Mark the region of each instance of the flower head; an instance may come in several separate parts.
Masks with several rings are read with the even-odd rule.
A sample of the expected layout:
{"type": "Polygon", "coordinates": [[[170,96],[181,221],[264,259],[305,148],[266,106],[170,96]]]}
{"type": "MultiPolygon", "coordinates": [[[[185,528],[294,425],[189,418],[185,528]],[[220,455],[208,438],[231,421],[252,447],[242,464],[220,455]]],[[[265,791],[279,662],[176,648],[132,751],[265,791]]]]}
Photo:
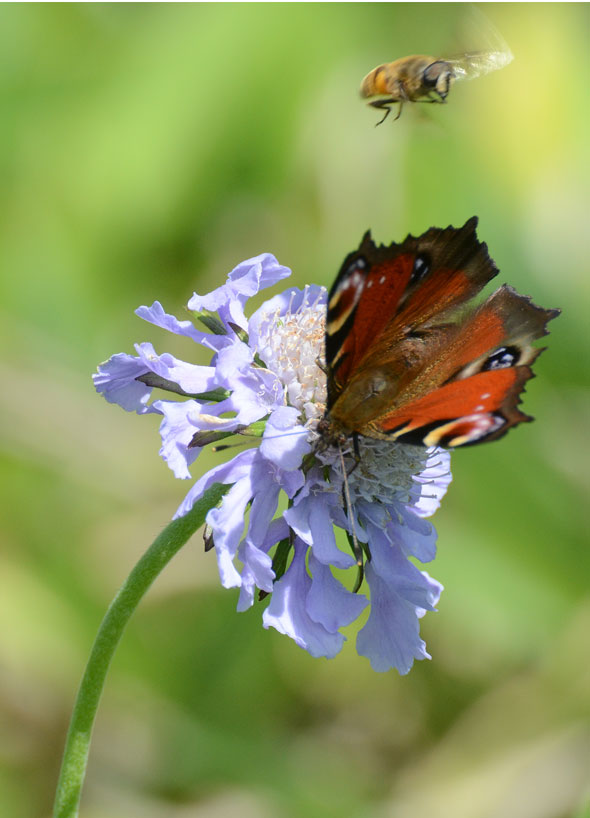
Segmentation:
{"type": "Polygon", "coordinates": [[[204,446],[238,433],[251,446],[208,472],[193,484],[174,516],[183,516],[213,483],[232,485],[222,502],[207,515],[208,541],[214,546],[222,585],[239,589],[238,611],[253,606],[257,596],[271,595],[262,623],[290,636],[313,656],[334,657],[341,649],[345,638],[341,631],[370,607],[367,619],[357,636],[357,648],[379,672],[395,667],[402,674],[409,671],[415,659],[430,658],[419,634],[419,619],[436,605],[443,587],[408,559],[429,562],[435,555],[436,530],[425,518],[434,513],[450,481],[449,456],[445,451],[361,438],[358,462],[351,449],[342,452],[323,443],[316,427],[325,414],[326,378],[322,365],[326,303],[326,289],[313,285],[301,289],[293,288],[271,298],[247,319],[244,309],[249,298],[291,274],[271,255],[265,254],[241,263],[228,275],[227,283],[205,296],[193,295],[188,304],[189,314],[205,328],[165,313],[159,302],[135,311],[144,320],[187,337],[211,350],[212,358],[208,367],[187,363],[165,353],[159,356],[149,342],[136,345],[137,355],[117,354],[100,366],[94,380],[97,391],[129,412],[160,415],[161,455],[177,478],[191,479],[191,467],[204,446]],[[350,547],[342,547],[335,530],[342,529],[350,547]],[[349,502],[345,502],[343,469],[347,472],[349,502]],[[172,396],[154,399],[154,391],[172,396]]]}

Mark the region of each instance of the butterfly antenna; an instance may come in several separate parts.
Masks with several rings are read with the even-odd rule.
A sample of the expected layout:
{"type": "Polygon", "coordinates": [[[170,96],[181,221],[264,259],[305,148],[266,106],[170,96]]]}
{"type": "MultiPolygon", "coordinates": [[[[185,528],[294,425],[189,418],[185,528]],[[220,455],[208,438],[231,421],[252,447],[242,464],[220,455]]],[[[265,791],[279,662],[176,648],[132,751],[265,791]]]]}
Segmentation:
{"type": "Polygon", "coordinates": [[[307,435],[309,434],[309,430],[305,428],[302,428],[294,431],[290,431],[274,435],[269,435],[265,437],[265,440],[273,440],[289,436],[294,436],[307,435]]]}
{"type": "Polygon", "coordinates": [[[344,457],[341,445],[339,443],[338,448],[341,463],[343,479],[343,492],[347,512],[351,526],[351,531],[348,538],[359,570],[356,583],[353,589],[353,594],[358,591],[363,581],[364,573],[363,553],[356,534],[356,530],[354,514],[351,499],[348,478],[345,465],[344,457]]]}

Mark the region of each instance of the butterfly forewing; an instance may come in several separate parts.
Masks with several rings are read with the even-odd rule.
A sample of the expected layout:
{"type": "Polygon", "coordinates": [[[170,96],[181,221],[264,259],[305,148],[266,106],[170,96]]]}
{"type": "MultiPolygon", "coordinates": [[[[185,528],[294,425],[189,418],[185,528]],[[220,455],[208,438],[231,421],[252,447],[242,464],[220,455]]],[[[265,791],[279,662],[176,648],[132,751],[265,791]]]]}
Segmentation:
{"type": "Polygon", "coordinates": [[[342,387],[360,366],[377,337],[381,334],[395,313],[401,297],[412,275],[413,257],[400,246],[394,245],[390,248],[377,248],[367,232],[358,250],[347,257],[329,295],[326,331],[326,361],[329,373],[328,396],[328,407],[331,406],[342,387]]]}
{"type": "MultiPolygon", "coordinates": [[[[330,292],[326,333],[326,360],[334,380],[334,391],[339,391],[365,361],[374,361],[388,353],[391,345],[405,337],[418,327],[428,324],[434,316],[441,318],[445,313],[474,296],[498,271],[488,254],[486,245],[478,242],[475,231],[478,219],[472,218],[462,228],[432,229],[419,238],[408,236],[403,243],[377,247],[367,232],[358,251],[348,255],[330,292]]],[[[333,404],[334,395],[329,393],[328,404],[333,404]]]]}
{"type": "Polygon", "coordinates": [[[420,272],[412,281],[402,300],[401,308],[396,316],[396,330],[407,333],[407,329],[429,323],[434,316],[438,320],[449,311],[464,303],[477,294],[499,272],[487,252],[487,246],[476,239],[477,218],[472,218],[460,229],[448,228],[444,230],[433,228],[416,240],[410,237],[420,272]]]}

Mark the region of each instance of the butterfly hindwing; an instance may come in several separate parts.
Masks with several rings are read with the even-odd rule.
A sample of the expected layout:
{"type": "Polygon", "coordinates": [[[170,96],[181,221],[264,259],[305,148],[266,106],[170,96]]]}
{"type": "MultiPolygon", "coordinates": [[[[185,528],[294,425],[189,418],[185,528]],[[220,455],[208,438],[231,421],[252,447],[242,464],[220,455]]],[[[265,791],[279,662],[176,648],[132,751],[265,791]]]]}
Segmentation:
{"type": "Polygon", "coordinates": [[[401,442],[431,446],[438,445],[454,447],[495,439],[517,423],[533,419],[518,410],[519,395],[525,383],[533,374],[529,366],[482,372],[464,379],[450,382],[379,420],[377,432],[401,442]]]}
{"type": "Polygon", "coordinates": [[[532,419],[517,408],[526,381],[534,375],[530,367],[542,350],[531,346],[531,342],[547,334],[546,324],[559,313],[555,310],[545,310],[535,305],[530,299],[515,292],[511,287],[504,285],[459,325],[459,329],[438,360],[425,369],[427,376],[422,385],[420,375],[415,379],[414,391],[424,391],[422,397],[404,402],[404,394],[399,395],[399,409],[375,421],[377,432],[384,432],[404,442],[420,442],[427,446],[434,445],[458,446],[496,439],[517,423],[532,419]]]}

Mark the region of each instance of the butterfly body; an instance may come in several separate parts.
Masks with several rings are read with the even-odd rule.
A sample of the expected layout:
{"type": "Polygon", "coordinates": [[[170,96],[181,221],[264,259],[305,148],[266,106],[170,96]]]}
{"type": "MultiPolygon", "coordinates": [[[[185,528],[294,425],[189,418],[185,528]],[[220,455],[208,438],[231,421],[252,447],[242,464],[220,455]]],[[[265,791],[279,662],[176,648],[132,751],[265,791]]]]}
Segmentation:
{"type": "Polygon", "coordinates": [[[326,330],[326,360],[328,379],[327,412],[318,429],[325,440],[334,443],[355,434],[407,443],[455,447],[496,439],[516,424],[532,419],[518,409],[519,395],[533,373],[530,366],[541,351],[530,343],[548,332],[545,324],[560,311],[543,309],[505,284],[476,308],[468,303],[498,271],[485,246],[476,236],[477,218],[471,219],[461,228],[431,229],[418,238],[409,235],[402,244],[376,246],[367,232],[358,250],[346,258],[329,294],[326,330]]]}

